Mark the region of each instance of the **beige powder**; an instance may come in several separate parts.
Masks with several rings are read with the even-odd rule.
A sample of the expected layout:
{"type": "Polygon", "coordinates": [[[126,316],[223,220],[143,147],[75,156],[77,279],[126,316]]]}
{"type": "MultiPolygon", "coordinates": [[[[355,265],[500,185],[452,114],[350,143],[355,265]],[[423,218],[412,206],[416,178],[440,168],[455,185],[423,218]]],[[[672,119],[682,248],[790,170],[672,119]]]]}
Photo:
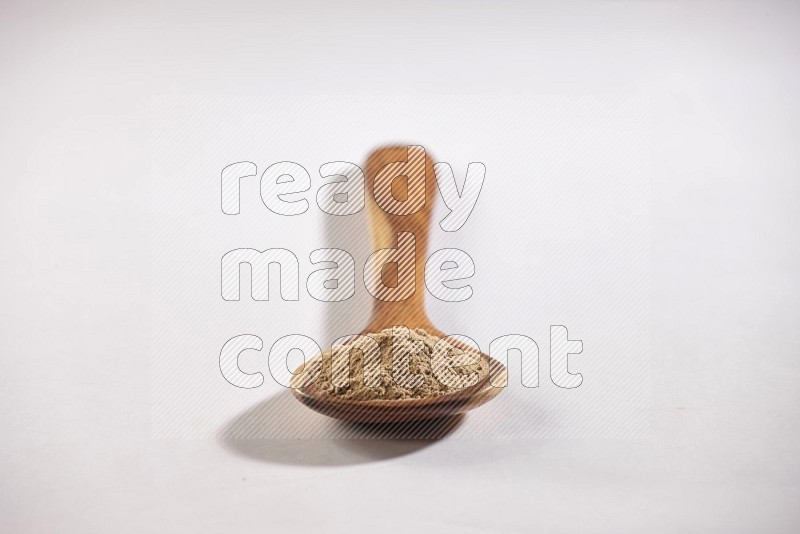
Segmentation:
{"type": "Polygon", "coordinates": [[[396,400],[434,397],[454,392],[477,383],[488,375],[488,363],[477,350],[457,348],[447,340],[429,334],[423,329],[410,330],[404,327],[393,327],[379,332],[358,336],[347,344],[337,345],[322,354],[320,359],[316,359],[307,376],[312,376],[317,387],[330,394],[349,400],[364,400],[383,399],[396,400]]]}

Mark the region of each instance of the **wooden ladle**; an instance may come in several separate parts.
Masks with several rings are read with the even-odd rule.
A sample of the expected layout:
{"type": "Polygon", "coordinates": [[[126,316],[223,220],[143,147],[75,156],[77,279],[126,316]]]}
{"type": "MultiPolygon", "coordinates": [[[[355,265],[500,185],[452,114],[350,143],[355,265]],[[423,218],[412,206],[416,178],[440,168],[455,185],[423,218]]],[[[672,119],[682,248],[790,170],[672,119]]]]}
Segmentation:
{"type": "MultiPolygon", "coordinates": [[[[378,332],[396,325],[411,329],[420,328],[437,337],[447,336],[430,322],[424,306],[425,284],[423,271],[426,261],[428,238],[436,192],[436,182],[431,157],[420,150],[401,145],[379,148],[368,157],[366,169],[366,200],[370,221],[373,250],[398,247],[398,234],[411,231],[415,238],[414,294],[403,300],[393,301],[374,299],[372,318],[362,334],[378,332]],[[381,208],[372,194],[373,191],[391,191],[393,199],[381,198],[385,208],[387,202],[410,200],[418,192],[408,190],[420,181],[393,179],[397,173],[382,171],[387,164],[407,161],[403,175],[409,176],[425,168],[425,201],[423,209],[407,215],[394,215],[381,208]]],[[[507,383],[507,372],[504,365],[485,354],[480,354],[489,364],[489,374],[474,385],[441,396],[416,399],[388,400],[347,400],[320,390],[306,372],[319,366],[321,356],[317,356],[298,368],[291,383],[294,396],[307,407],[330,417],[353,422],[393,422],[423,420],[459,414],[484,404],[502,392],[507,383]]],[[[387,287],[399,286],[399,275],[396,263],[389,263],[379,272],[365,272],[365,281],[370,275],[380,277],[387,287]]],[[[450,340],[453,345],[466,349],[464,344],[450,340]]],[[[405,271],[402,276],[410,275],[405,271]]]]}

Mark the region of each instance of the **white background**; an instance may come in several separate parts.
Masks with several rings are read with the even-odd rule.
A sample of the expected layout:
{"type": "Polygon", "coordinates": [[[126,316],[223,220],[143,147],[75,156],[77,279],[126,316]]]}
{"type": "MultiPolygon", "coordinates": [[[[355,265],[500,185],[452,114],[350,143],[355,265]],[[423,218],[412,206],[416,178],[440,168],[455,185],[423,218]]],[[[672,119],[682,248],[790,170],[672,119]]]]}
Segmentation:
{"type": "MultiPolygon", "coordinates": [[[[511,385],[505,394],[452,433],[451,437],[647,437],[649,422],[651,107],[646,98],[625,96],[330,96],[221,99],[159,96],[152,101],[150,292],[153,436],[158,438],[239,437],[324,438],[349,435],[340,425],[299,408],[286,413],[288,373],[279,353],[267,360],[272,344],[285,335],[303,334],[325,347],[338,337],[361,332],[368,322],[373,302],[362,282],[363,266],[372,250],[366,213],[335,218],[317,207],[317,191],[325,182],[317,170],[328,160],[364,161],[374,145],[421,138],[437,160],[449,162],[462,183],[469,161],[481,161],[487,174],[471,217],[458,232],[444,232],[438,225],[448,210],[437,194],[430,231],[430,251],[456,246],[470,255],[476,266],[470,300],[449,304],[427,296],[430,319],[445,332],[470,336],[488,353],[492,339],[516,333],[535,339],[540,348],[540,389],[523,388],[518,354],[511,361],[511,385]],[[298,301],[282,301],[275,271],[268,302],[250,299],[250,267],[242,269],[238,303],[220,298],[220,259],[228,250],[285,248],[297,256],[301,270],[298,301]],[[310,251],[325,247],[343,248],[355,258],[357,282],[354,297],[338,304],[315,301],[305,287],[311,270],[310,251]],[[303,215],[282,216],[267,210],[260,197],[259,177],[271,163],[288,159],[298,162],[311,173],[311,190],[291,198],[305,198],[311,206],[303,215]],[[585,353],[571,358],[570,370],[586,376],[581,387],[567,392],[549,380],[550,325],[563,325],[585,344],[585,353]],[[226,340],[244,333],[260,337],[263,351],[242,353],[239,364],[247,373],[261,372],[267,381],[256,390],[240,390],[221,378],[219,353],[226,340]],[[240,214],[227,216],[220,208],[220,170],[241,159],[252,159],[261,171],[240,181],[240,214]]],[[[535,355],[526,354],[525,373],[535,373],[535,355]]],[[[292,371],[303,361],[291,355],[292,371]]]]}
{"type": "MultiPolygon", "coordinates": [[[[523,7],[521,3],[464,3],[454,8],[414,2],[380,8],[374,3],[268,5],[257,3],[147,5],[7,2],[0,7],[0,151],[4,168],[1,224],[3,384],[0,390],[0,530],[7,532],[174,532],[434,529],[438,531],[789,532],[798,530],[798,314],[798,244],[796,239],[800,132],[799,7],[792,3],[552,3],[523,7]],[[165,232],[208,229],[187,216],[163,227],[154,186],[154,95],[235,100],[314,97],[369,98],[376,102],[470,95],[492,104],[540,100],[544,95],[647,103],[646,125],[637,122],[652,152],[643,160],[650,193],[646,206],[648,299],[646,431],[603,436],[588,424],[574,436],[558,431],[526,436],[462,436],[483,412],[471,413],[451,434],[432,442],[327,439],[230,441],[158,437],[152,334],[161,271],[152,271],[152,249],[165,232]]],[[[358,161],[370,147],[309,132],[308,157],[264,146],[257,153],[236,139],[229,145],[263,167],[280,158],[316,165],[334,159],[358,161]]],[[[430,147],[463,172],[466,159],[524,144],[493,124],[489,130],[453,133],[475,145],[430,147]]],[[[199,147],[177,180],[197,171],[197,190],[160,206],[205,210],[206,180],[216,180],[221,165],[200,165],[207,157],[199,147]]],[[[496,232],[516,230],[524,243],[537,244],[521,197],[512,199],[496,232]]],[[[482,199],[456,245],[479,255],[490,249],[476,233],[482,199]]],[[[519,297],[532,310],[532,338],[541,338],[551,318],[539,309],[531,289],[519,297]]],[[[430,307],[435,320],[468,333],[473,317],[430,307]]],[[[576,181],[561,190],[554,176],[533,174],[553,197],[584,191],[576,181]]],[[[296,316],[326,337],[324,318],[301,300],[296,316]]],[[[298,236],[298,250],[325,240],[323,223],[298,236]]],[[[592,337],[575,332],[585,345],[581,366],[608,354],[590,351],[592,337]]],[[[546,242],[520,257],[521,264],[546,261],[546,242]]],[[[490,340],[502,308],[475,326],[490,340]]],[[[512,155],[521,170],[547,156],[531,152],[512,155]]],[[[583,331],[601,328],[593,313],[585,313],[583,331]]],[[[370,144],[414,134],[386,132],[370,144]]],[[[177,418],[179,428],[193,430],[193,423],[177,418]]],[[[578,151],[592,146],[591,137],[578,143],[578,151]]],[[[216,262],[221,251],[209,246],[209,257],[216,262]]],[[[529,277],[511,267],[512,280],[529,277]]],[[[200,329],[188,316],[181,323],[200,329]]],[[[231,327],[251,329],[234,319],[231,327]]]]}

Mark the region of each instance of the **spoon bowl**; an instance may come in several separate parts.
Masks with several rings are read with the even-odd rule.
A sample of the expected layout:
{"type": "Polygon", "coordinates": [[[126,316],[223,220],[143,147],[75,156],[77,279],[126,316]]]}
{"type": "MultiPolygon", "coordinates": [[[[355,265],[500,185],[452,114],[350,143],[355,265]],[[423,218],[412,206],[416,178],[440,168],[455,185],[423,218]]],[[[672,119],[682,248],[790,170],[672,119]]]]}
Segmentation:
{"type": "MultiPolygon", "coordinates": [[[[305,366],[299,366],[292,381],[292,391],[296,399],[309,408],[319,413],[333,418],[351,422],[373,423],[417,421],[431,419],[460,414],[484,404],[502,392],[507,383],[507,371],[504,365],[488,356],[481,353],[481,357],[488,361],[489,367],[488,375],[472,386],[450,393],[434,397],[394,400],[347,400],[320,390],[307,376],[303,371],[305,366]]],[[[321,356],[317,356],[305,364],[312,368],[319,363],[321,356]]]]}

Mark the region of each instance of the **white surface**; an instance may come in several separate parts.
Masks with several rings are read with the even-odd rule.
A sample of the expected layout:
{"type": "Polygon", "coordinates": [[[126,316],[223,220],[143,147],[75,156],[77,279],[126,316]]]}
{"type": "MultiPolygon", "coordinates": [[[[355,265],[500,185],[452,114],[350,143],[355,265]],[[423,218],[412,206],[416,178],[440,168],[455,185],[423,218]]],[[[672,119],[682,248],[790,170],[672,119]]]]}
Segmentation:
{"type": "MultiPolygon", "coordinates": [[[[364,161],[372,147],[402,139],[422,139],[436,159],[450,163],[463,181],[469,161],[482,161],[488,171],[471,218],[458,232],[443,232],[438,224],[447,210],[441,199],[435,204],[429,251],[456,246],[472,256],[477,272],[469,279],[474,295],[464,302],[442,302],[426,294],[431,321],[445,332],[471,336],[487,354],[493,340],[509,334],[527,335],[539,344],[539,389],[523,387],[518,354],[511,359],[511,384],[502,397],[458,428],[450,437],[646,437],[649,423],[650,264],[651,106],[647,98],[624,96],[346,96],[272,96],[259,98],[157,97],[152,105],[150,288],[153,436],[159,438],[202,438],[216,435],[259,438],[324,438],[343,435],[324,418],[298,410],[289,415],[270,401],[252,414],[252,405],[285,392],[290,377],[280,354],[267,357],[278,338],[300,333],[327,347],[335,338],[360,332],[367,325],[373,302],[363,283],[363,267],[372,250],[365,213],[336,217],[324,214],[316,204],[317,189],[324,183],[317,170],[328,160],[364,161]],[[277,291],[278,276],[272,276],[269,301],[252,301],[248,266],[239,284],[240,301],[223,300],[220,295],[220,258],[227,252],[245,247],[256,249],[285,248],[299,258],[299,301],[282,301],[277,291]],[[357,284],[354,298],[336,303],[317,302],[305,288],[311,270],[310,251],[325,247],[343,248],[355,258],[357,284]],[[266,209],[260,198],[259,177],[272,162],[290,158],[311,172],[311,191],[294,196],[309,199],[308,212],[283,217],[266,209]],[[586,377],[579,389],[561,389],[550,380],[550,325],[565,325],[571,338],[583,340],[584,352],[570,358],[570,370],[586,377]],[[219,353],[226,341],[242,333],[260,338],[263,349],[242,353],[239,365],[248,373],[261,372],[266,382],[256,389],[242,390],[221,379],[219,353]],[[243,158],[256,163],[258,175],[240,180],[241,211],[235,216],[220,212],[220,169],[243,158]]],[[[525,372],[536,366],[532,355],[526,354],[525,372]]],[[[303,361],[298,356],[289,367],[293,370],[303,361]]]]}
{"type": "MultiPolygon", "coordinates": [[[[424,3],[378,9],[374,3],[268,8],[261,4],[147,6],[31,5],[18,2],[0,6],[0,148],[4,169],[1,219],[3,383],[0,393],[0,529],[4,532],[175,532],[348,530],[397,531],[416,527],[455,532],[501,531],[680,532],[790,532],[798,530],[798,336],[799,264],[797,228],[799,114],[798,5],[790,3],[599,3],[522,7],[514,3],[433,8],[424,3]],[[216,439],[166,440],[153,438],[150,315],[154,295],[150,253],[154,234],[150,184],[152,95],[406,95],[425,93],[515,97],[535,95],[640,95],[651,105],[649,432],[634,439],[446,438],[430,443],[358,440],[263,440],[225,444],[216,439]]],[[[261,168],[272,156],[256,155],[261,168]]],[[[332,149],[331,159],[348,156],[332,149]]]]}

